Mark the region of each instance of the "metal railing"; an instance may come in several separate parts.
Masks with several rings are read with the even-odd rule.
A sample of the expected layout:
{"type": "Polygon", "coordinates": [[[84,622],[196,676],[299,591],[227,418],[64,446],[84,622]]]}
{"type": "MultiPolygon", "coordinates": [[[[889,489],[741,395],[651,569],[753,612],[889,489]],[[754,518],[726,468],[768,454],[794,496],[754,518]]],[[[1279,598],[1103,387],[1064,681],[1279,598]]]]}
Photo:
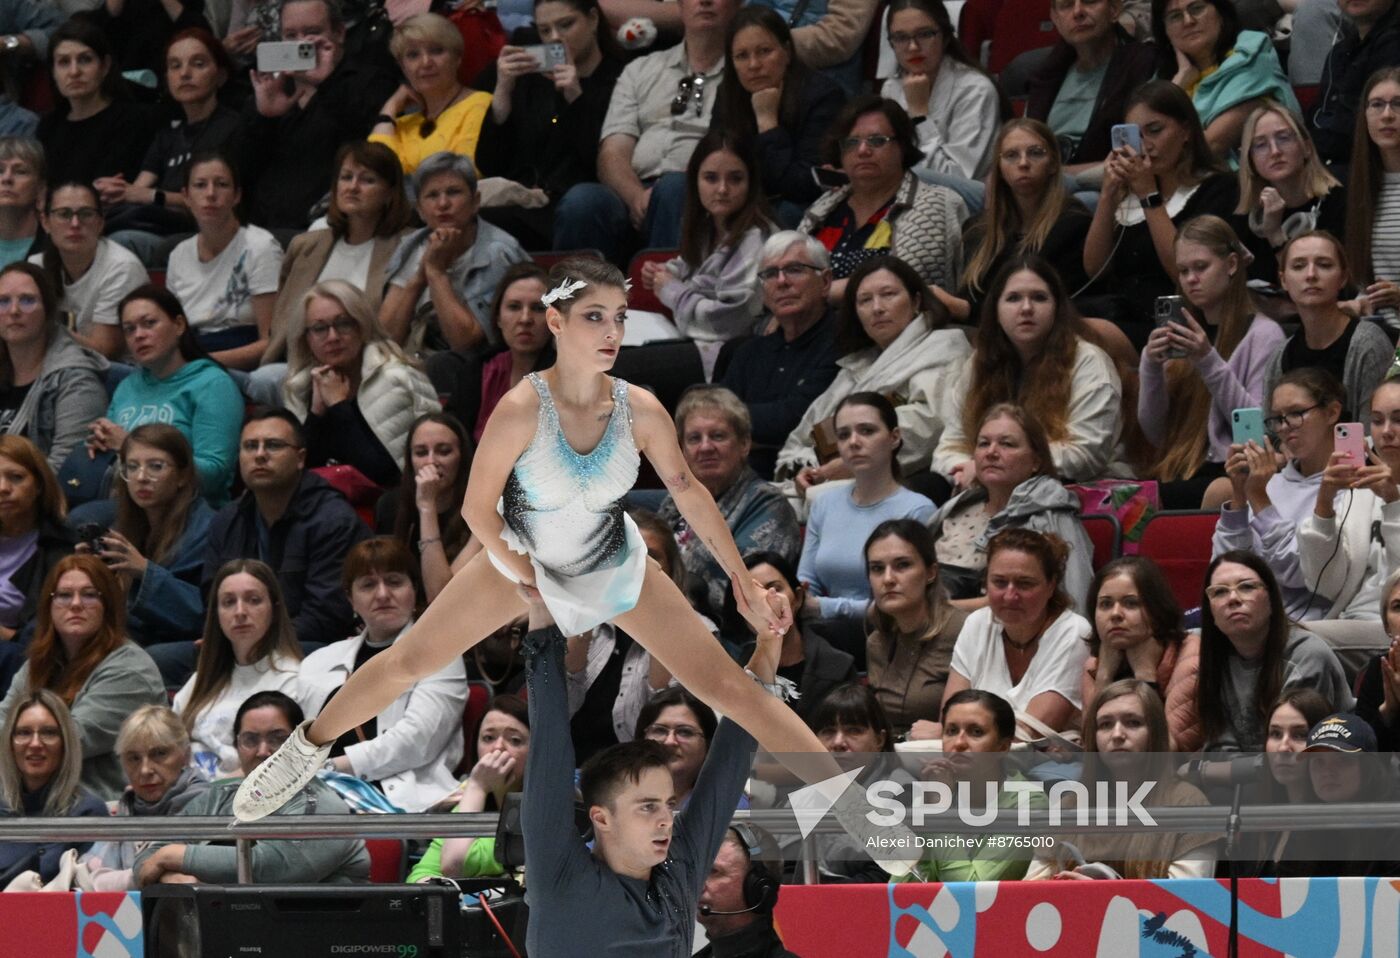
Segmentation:
{"type": "MultiPolygon", "coordinates": [[[[0,842],[185,841],[234,840],[238,851],[239,882],[251,884],[251,847],[254,840],[355,838],[428,839],[443,837],[493,837],[499,820],[495,813],[452,813],[445,814],[273,816],[255,823],[236,824],[228,817],[167,816],[56,818],[0,818],[0,842]]],[[[1049,813],[1040,809],[1029,813],[1026,824],[1019,824],[1017,809],[1003,809],[986,825],[969,825],[951,813],[929,817],[917,830],[927,834],[1005,833],[1011,831],[1050,834],[1107,831],[1123,833],[1163,830],[1198,833],[1226,833],[1231,810],[1226,805],[1151,808],[1155,826],[1137,822],[1080,825],[1068,820],[1052,824],[1049,813]]],[[[1369,828],[1379,833],[1400,827],[1400,803],[1341,803],[1320,805],[1242,805],[1238,825],[1240,832],[1324,831],[1369,828]]],[[[757,823],[779,839],[801,835],[791,812],[786,809],[738,811],[733,820],[757,823]]],[[[801,868],[804,883],[817,884],[815,843],[810,837],[802,841],[801,868]]],[[[815,827],[810,835],[845,834],[840,825],[829,816],[815,827]]]]}

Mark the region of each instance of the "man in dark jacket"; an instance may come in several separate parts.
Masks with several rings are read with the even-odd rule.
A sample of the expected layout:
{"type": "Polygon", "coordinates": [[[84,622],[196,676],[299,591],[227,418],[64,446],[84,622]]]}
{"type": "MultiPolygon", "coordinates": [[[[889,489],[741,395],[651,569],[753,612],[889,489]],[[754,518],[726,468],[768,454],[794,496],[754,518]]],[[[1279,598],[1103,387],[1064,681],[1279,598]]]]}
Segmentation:
{"type": "Polygon", "coordinates": [[[1396,0],[1338,0],[1343,16],[1336,41],[1328,55],[1321,77],[1321,102],[1308,119],[1317,152],[1325,162],[1346,164],[1350,160],[1357,112],[1365,107],[1360,101],[1366,81],[1379,68],[1400,65],[1400,16],[1396,10],[1396,0]]]}
{"type": "Polygon", "coordinates": [[[253,414],[242,429],[239,454],[240,472],[247,491],[237,500],[220,510],[211,522],[203,578],[206,590],[222,564],[232,559],[253,558],[266,562],[276,573],[298,638],[304,645],[317,646],[346,637],[352,633],[352,611],[341,583],[344,558],[351,547],[371,534],[342,495],[319,477],[305,470],[305,442],[299,422],[285,410],[269,410],[253,414]]]}
{"type": "Polygon", "coordinates": [[[1026,116],[1046,122],[1057,136],[1067,173],[1078,174],[1101,163],[1111,150],[1110,127],[1123,122],[1126,101],[1136,87],[1153,76],[1154,56],[1152,47],[1134,40],[1116,23],[1122,11],[1121,0],[1052,0],[1051,17],[1060,38],[1030,82],[1026,116]]]}
{"type": "Polygon", "coordinates": [[[381,105],[400,83],[368,62],[345,60],[345,24],[337,0],[291,0],[280,7],[282,40],[310,42],[317,47],[317,64],[312,70],[287,74],[253,74],[254,98],[245,114],[245,138],[257,147],[247,151],[248,176],[244,194],[252,198],[251,222],[274,231],[303,232],[311,220],[311,210],[329,190],[335,154],[344,142],[366,138],[381,105]]]}
{"type": "Polygon", "coordinates": [[[773,926],[772,913],[778,898],[782,869],[776,843],[759,828],[746,824],[733,826],[726,834],[713,863],[700,898],[698,920],[705,929],[710,944],[697,955],[709,958],[799,958],[784,947],[773,926]]]}
{"type": "Polygon", "coordinates": [[[783,231],[768,238],[760,252],[758,274],[762,287],[764,305],[775,327],[770,333],[740,342],[720,381],[747,405],[752,421],[752,443],[748,461],[763,479],[772,479],[778,452],[813,401],[826,391],[837,374],[836,319],[827,306],[831,277],[829,252],[814,237],[795,231],[783,231]]]}

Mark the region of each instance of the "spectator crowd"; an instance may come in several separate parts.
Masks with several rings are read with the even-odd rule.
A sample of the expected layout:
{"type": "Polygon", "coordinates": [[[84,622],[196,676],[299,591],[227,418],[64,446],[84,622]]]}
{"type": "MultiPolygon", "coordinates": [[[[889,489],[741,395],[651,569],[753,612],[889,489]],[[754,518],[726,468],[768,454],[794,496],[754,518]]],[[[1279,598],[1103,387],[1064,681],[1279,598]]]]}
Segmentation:
{"type": "MultiPolygon", "coordinates": [[[[461,515],[476,443],[505,393],[554,362],[546,268],[568,252],[630,265],[630,331],[614,371],[665,402],[690,471],[717,503],[755,580],[786,595],[797,615],[784,636],[753,636],[721,568],[663,490],[642,486],[628,500],[649,552],[738,662],[777,641],[776,679],[830,751],[891,752],[897,740],[991,754],[1046,733],[1077,733],[1089,753],[1393,751],[1400,742],[1400,24],[1396,0],[1049,0],[1053,46],[1006,53],[1011,0],[752,0],[464,0],[405,17],[367,0],[26,2],[0,8],[0,757],[0,815],[227,815],[235,786],[362,666],[401,637],[480,546],[461,515]],[[1097,557],[1084,518],[1122,503],[1215,516],[1202,577],[1182,595],[1149,553],[1097,557]],[[314,51],[296,70],[264,71],[264,43],[292,40],[314,51]]],[[[521,620],[447,665],[334,745],[332,767],[282,813],[332,814],[378,801],[408,812],[498,810],[522,785],[531,741],[521,620]]],[[[609,623],[569,641],[563,664],[576,760],[639,738],[662,744],[682,809],[716,734],[717,717],[627,633],[609,623]]],[[[216,845],[115,842],[76,849],[94,888],[129,889],[164,880],[233,881],[233,849],[216,845]]],[[[368,881],[363,842],[258,842],[256,881],[368,881]]],[[[1213,837],[1145,838],[1126,858],[1084,845],[1124,878],[1213,875],[1213,837]]],[[[727,834],[702,897],[718,918],[758,893],[733,890],[777,852],[748,831],[727,834]]],[[[492,840],[440,839],[424,851],[412,879],[498,875],[492,840]]],[[[1052,877],[1067,864],[972,858],[921,861],[922,880],[1052,877]]],[[[0,845],[0,889],[24,871],[54,879],[69,845],[0,845]]],[[[1264,792],[1294,802],[1351,801],[1277,761],[1264,792]]],[[[1350,864],[1320,857],[1313,873],[1396,874],[1387,855],[1350,864]]],[[[1257,849],[1259,875],[1302,873],[1280,846],[1257,849]]],[[[1153,796],[1162,805],[1206,804],[1209,793],[1184,782],[1153,796]]],[[[826,856],[827,880],[870,880],[870,870],[826,856]]],[[[712,935],[760,937],[743,921],[713,921],[712,935]]]]}

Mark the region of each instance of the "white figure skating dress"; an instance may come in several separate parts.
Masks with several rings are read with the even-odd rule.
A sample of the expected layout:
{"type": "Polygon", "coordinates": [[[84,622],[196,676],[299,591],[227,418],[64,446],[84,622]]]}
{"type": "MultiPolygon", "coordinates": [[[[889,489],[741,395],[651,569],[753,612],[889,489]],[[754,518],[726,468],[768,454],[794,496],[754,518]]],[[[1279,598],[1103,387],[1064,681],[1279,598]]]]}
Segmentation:
{"type": "MultiPolygon", "coordinates": [[[[526,377],[539,395],[540,405],[535,436],[515,464],[497,506],[505,524],[501,537],[509,548],[530,558],[542,598],[564,635],[579,635],[635,607],[645,575],[646,547],[636,526],[623,510],[621,500],[636,482],[640,461],[633,435],[627,382],[612,377],[614,407],[606,430],[594,449],[585,454],[577,452],[565,437],[549,388],[541,376],[532,372],[526,377]]],[[[494,566],[514,582],[515,576],[487,552],[494,566]]]]}

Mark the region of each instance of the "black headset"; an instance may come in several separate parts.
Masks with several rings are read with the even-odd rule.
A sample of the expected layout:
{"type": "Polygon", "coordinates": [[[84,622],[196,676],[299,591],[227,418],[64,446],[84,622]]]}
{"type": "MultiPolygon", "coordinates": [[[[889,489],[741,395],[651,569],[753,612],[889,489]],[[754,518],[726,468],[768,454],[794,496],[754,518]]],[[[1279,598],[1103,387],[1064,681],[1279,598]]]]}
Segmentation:
{"type": "Polygon", "coordinates": [[[781,878],[781,864],[777,865],[775,874],[774,861],[781,862],[775,841],[766,833],[746,823],[733,823],[730,829],[740,840],[748,855],[749,865],[743,884],[743,893],[746,910],[771,912],[776,905],[781,878]]]}

